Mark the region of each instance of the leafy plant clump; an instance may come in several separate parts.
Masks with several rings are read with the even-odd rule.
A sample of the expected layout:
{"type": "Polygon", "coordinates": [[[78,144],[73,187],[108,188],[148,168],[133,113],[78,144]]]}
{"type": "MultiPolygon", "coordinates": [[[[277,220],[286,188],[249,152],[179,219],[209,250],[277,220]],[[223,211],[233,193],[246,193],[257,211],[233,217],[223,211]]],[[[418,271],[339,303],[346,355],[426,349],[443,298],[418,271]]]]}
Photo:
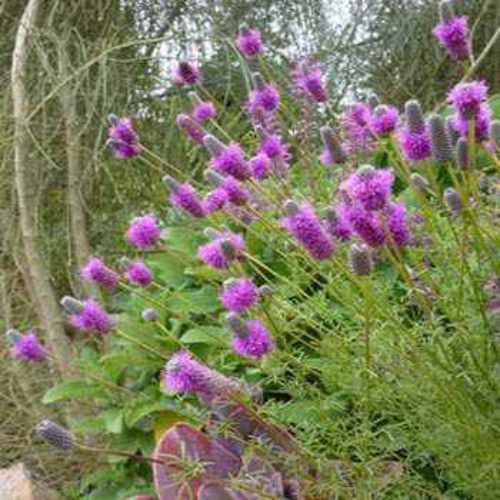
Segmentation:
{"type": "MultiPolygon", "coordinates": [[[[48,405],[67,399],[85,402],[88,412],[71,422],[71,432],[47,420],[39,425],[38,434],[55,447],[108,457],[109,461],[81,481],[81,494],[88,498],[228,499],[418,498],[493,498],[500,487],[498,314],[500,310],[499,207],[500,129],[498,99],[489,97],[486,83],[474,78],[475,65],[467,18],[456,15],[450,2],[441,2],[441,21],[433,34],[464,70],[464,78],[449,91],[449,107],[426,113],[414,99],[401,111],[376,99],[349,104],[338,114],[329,106],[327,85],[315,60],[297,62],[288,78],[274,74],[259,31],[242,27],[233,48],[250,89],[241,113],[251,124],[243,135],[234,138],[231,123],[224,125],[224,107],[204,88],[202,69],[192,61],[180,61],[173,80],[190,99],[190,106],[176,121],[207,164],[203,176],[186,177],[191,170],[154,155],[129,118],[109,117],[109,147],[128,169],[139,160],[162,172],[171,205],[167,215],[137,214],[126,231],[127,255],[114,270],[96,256],[82,270],[82,278],[101,287],[100,299],[65,297],[60,301],[77,336],[78,355],[71,363],[76,375],[52,388],[44,397],[48,405]]],[[[51,347],[41,345],[34,332],[9,332],[15,357],[41,362],[51,358],[51,347]]]]}

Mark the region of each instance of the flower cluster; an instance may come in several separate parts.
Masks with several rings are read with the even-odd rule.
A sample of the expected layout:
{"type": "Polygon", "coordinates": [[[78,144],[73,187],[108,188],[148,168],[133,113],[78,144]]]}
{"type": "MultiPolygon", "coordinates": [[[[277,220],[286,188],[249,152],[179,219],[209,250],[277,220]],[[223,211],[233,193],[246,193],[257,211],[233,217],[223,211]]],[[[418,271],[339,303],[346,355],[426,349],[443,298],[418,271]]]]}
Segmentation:
{"type": "Polygon", "coordinates": [[[466,60],[469,58],[471,51],[470,35],[468,27],[468,19],[464,16],[460,17],[455,15],[450,1],[442,1],[440,5],[441,22],[434,28],[433,33],[439,41],[446,49],[452,59],[460,61],[466,60]]]}
{"type": "Polygon", "coordinates": [[[111,114],[109,118],[110,124],[108,131],[109,138],[108,143],[112,149],[116,157],[122,159],[130,158],[138,155],[141,151],[138,135],[134,128],[130,118],[118,118],[111,114]]]}
{"type": "Polygon", "coordinates": [[[21,334],[16,332],[10,336],[13,338],[9,339],[14,343],[11,349],[11,355],[17,359],[33,361],[34,362],[40,362],[45,360],[48,355],[47,349],[42,345],[34,332],[30,330],[21,334]]]}

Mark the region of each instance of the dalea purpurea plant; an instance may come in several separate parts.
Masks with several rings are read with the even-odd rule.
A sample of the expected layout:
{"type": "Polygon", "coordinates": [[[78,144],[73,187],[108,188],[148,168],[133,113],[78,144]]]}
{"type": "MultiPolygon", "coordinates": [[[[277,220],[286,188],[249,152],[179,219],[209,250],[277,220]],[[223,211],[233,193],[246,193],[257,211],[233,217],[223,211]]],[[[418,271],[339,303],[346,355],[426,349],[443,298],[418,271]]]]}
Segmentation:
{"type": "MultiPolygon", "coordinates": [[[[489,97],[487,84],[474,76],[474,58],[467,17],[456,14],[451,2],[442,2],[435,36],[450,57],[464,68],[464,79],[449,89],[447,109],[426,110],[413,98],[401,110],[372,96],[367,102],[355,102],[334,113],[329,103],[327,82],[317,61],[308,59],[295,63],[287,79],[274,77],[260,32],[243,26],[232,47],[251,87],[239,115],[248,117],[247,131],[237,137],[225,123],[223,106],[204,88],[202,68],[193,61],[180,61],[172,77],[187,106],[174,122],[205,163],[204,174],[191,177],[188,162],[182,168],[155,154],[129,118],[110,117],[109,148],[127,170],[138,160],[155,167],[168,193],[168,214],[136,214],[125,231],[126,256],[116,266],[92,256],[80,275],[102,289],[101,297],[64,297],[61,303],[81,348],[74,362],[83,378],[56,385],[44,397],[48,405],[71,397],[91,403],[91,413],[71,423],[71,432],[45,420],[37,433],[56,448],[113,457],[107,466],[82,482],[83,493],[107,491],[111,498],[209,499],[452,498],[493,498],[500,487],[499,382],[500,243],[498,170],[500,166],[499,100],[489,97]],[[96,434],[105,445],[95,447],[96,434]]],[[[50,359],[50,346],[43,347],[32,332],[11,335],[14,357],[36,361],[50,359]]]]}

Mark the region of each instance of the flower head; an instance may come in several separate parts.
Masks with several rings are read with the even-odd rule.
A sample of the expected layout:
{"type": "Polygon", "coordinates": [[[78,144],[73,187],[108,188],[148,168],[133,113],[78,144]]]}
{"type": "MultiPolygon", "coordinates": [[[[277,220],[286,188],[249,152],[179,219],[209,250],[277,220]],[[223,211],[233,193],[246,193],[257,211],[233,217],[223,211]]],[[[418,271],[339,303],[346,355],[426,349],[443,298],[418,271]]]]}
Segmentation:
{"type": "Polygon", "coordinates": [[[405,116],[406,122],[408,129],[411,133],[419,134],[425,131],[426,128],[424,116],[420,103],[416,100],[408,100],[405,105],[405,116]]]}
{"type": "Polygon", "coordinates": [[[44,361],[47,357],[48,353],[47,349],[43,347],[35,333],[30,330],[23,334],[17,335],[13,338],[14,343],[11,352],[12,356],[18,359],[22,359],[37,362],[44,361]]]}
{"type": "Polygon", "coordinates": [[[251,58],[263,52],[264,49],[262,41],[262,37],[261,33],[257,29],[247,28],[242,28],[240,31],[236,40],[236,44],[238,48],[247,58],[251,58]]]}
{"type": "Polygon", "coordinates": [[[86,265],[80,270],[81,277],[86,281],[98,284],[109,290],[113,290],[116,288],[119,279],[118,274],[106,266],[103,261],[96,257],[90,257],[86,265]]]}
{"type": "Polygon", "coordinates": [[[340,123],[346,140],[343,146],[344,151],[348,153],[364,153],[371,152],[375,146],[375,141],[368,125],[371,117],[371,109],[363,103],[355,103],[340,115],[340,123]]]}
{"type": "Polygon", "coordinates": [[[178,127],[182,129],[187,135],[190,139],[199,144],[203,144],[203,139],[205,132],[203,128],[199,124],[199,123],[192,118],[186,114],[182,113],[177,116],[176,121],[178,127]]]}
{"type": "Polygon", "coordinates": [[[83,302],[81,311],[73,314],[69,318],[72,325],[78,330],[85,332],[89,332],[93,331],[104,334],[110,330],[112,326],[112,321],[110,317],[102,307],[97,302],[92,299],[90,299],[83,302]]]}
{"type": "Polygon", "coordinates": [[[394,106],[380,105],[373,110],[370,116],[369,123],[370,121],[370,126],[374,133],[379,136],[384,136],[389,134],[395,130],[399,117],[399,112],[394,106]]]}
{"type": "Polygon", "coordinates": [[[127,238],[130,243],[140,249],[147,249],[151,247],[159,240],[161,232],[155,217],[150,214],[133,219],[127,233],[127,238]]]}
{"type": "Polygon", "coordinates": [[[270,172],[271,174],[272,167],[270,158],[264,153],[261,152],[249,160],[248,164],[252,172],[253,177],[258,180],[262,180],[269,176],[270,172]]]}
{"type": "Polygon", "coordinates": [[[250,169],[245,159],[245,155],[240,145],[236,143],[232,143],[227,146],[224,145],[214,137],[210,135],[206,135],[203,140],[204,144],[210,151],[212,155],[211,166],[217,171],[225,175],[230,175],[239,180],[245,180],[249,178],[251,174],[250,169]]]}
{"type": "Polygon", "coordinates": [[[169,200],[172,205],[185,211],[196,218],[201,218],[205,216],[205,213],[203,209],[202,203],[197,194],[195,189],[188,183],[178,184],[171,176],[165,175],[163,181],[171,190],[169,200]]]}
{"type": "Polygon", "coordinates": [[[138,155],[141,150],[138,135],[134,128],[130,118],[114,118],[108,130],[109,142],[117,158],[129,158],[138,155]]]}
{"type": "Polygon", "coordinates": [[[311,205],[305,203],[300,205],[290,200],[285,205],[287,216],[282,219],[282,224],[287,231],[297,240],[301,243],[310,255],[317,260],[323,260],[329,258],[332,254],[334,250],[334,245],[318,219],[311,205]]]}
{"type": "Polygon", "coordinates": [[[343,183],[341,188],[345,190],[353,200],[360,202],[366,210],[378,210],[383,208],[388,202],[394,180],[394,175],[391,169],[376,169],[370,166],[362,166],[343,183]]]}
{"type": "Polygon", "coordinates": [[[133,284],[140,285],[146,287],[150,285],[153,280],[153,275],[151,271],[147,265],[141,261],[134,261],[128,268],[126,274],[128,281],[133,284]]]}
{"type": "Polygon", "coordinates": [[[461,83],[454,86],[448,95],[449,102],[453,105],[457,112],[467,119],[474,118],[480,111],[481,106],[486,100],[488,91],[488,87],[484,81],[474,81],[461,83]]]}
{"type": "Polygon", "coordinates": [[[253,359],[259,359],[274,350],[275,346],[272,338],[265,326],[258,320],[249,320],[244,322],[240,320],[239,322],[235,321],[230,321],[230,326],[234,333],[232,344],[233,351],[242,356],[253,359]]]}
{"type": "Polygon", "coordinates": [[[443,19],[433,30],[433,34],[446,49],[452,59],[461,61],[463,60],[467,60],[471,52],[470,35],[468,25],[468,18],[464,16],[460,17],[456,17],[446,20],[443,19]]]}
{"type": "Polygon", "coordinates": [[[213,119],[217,116],[217,112],[215,106],[212,102],[208,101],[204,101],[197,103],[193,109],[192,114],[193,119],[197,122],[201,123],[205,121],[213,119]]]}
{"type": "Polygon", "coordinates": [[[281,158],[285,160],[289,159],[288,146],[284,143],[279,135],[265,135],[260,146],[259,153],[262,153],[269,157],[270,159],[281,158]]]}
{"type": "Polygon", "coordinates": [[[228,195],[225,189],[218,187],[206,195],[202,202],[203,209],[206,214],[210,214],[215,212],[223,208],[228,201],[228,195]]]}
{"type": "MultiPolygon", "coordinates": [[[[475,142],[481,142],[486,140],[489,138],[491,125],[491,116],[492,114],[491,109],[488,104],[485,103],[480,105],[478,112],[474,118],[475,136],[475,142]]],[[[457,113],[451,118],[451,125],[456,132],[460,134],[461,137],[468,139],[469,127],[469,120],[461,114],[457,113]]]]}
{"type": "Polygon", "coordinates": [[[404,127],[398,130],[397,137],[398,141],[403,153],[407,160],[412,161],[422,161],[430,158],[432,149],[431,148],[431,143],[430,138],[426,130],[419,132],[412,132],[409,127],[404,127]]]}
{"type": "Polygon", "coordinates": [[[228,310],[239,314],[243,312],[248,308],[254,305],[258,299],[258,289],[252,281],[248,279],[234,279],[224,284],[223,290],[220,296],[220,300],[224,307],[228,310]]]}
{"type": "Polygon", "coordinates": [[[301,94],[305,95],[317,102],[326,102],[328,99],[328,93],[323,81],[323,76],[319,64],[307,61],[303,61],[296,66],[294,73],[294,79],[295,85],[301,94]]]}
{"type": "Polygon", "coordinates": [[[174,71],[174,82],[179,85],[195,85],[201,82],[201,71],[198,66],[194,63],[187,61],[180,61],[174,71]]]}
{"type": "Polygon", "coordinates": [[[263,110],[265,112],[273,112],[279,107],[280,101],[280,94],[274,85],[270,84],[266,84],[257,88],[250,93],[246,105],[247,110],[251,115],[255,115],[259,110],[263,110]]]}
{"type": "Polygon", "coordinates": [[[387,225],[393,242],[399,247],[408,245],[411,239],[411,235],[408,226],[406,210],[406,206],[402,203],[391,203],[387,208],[387,225]]]}
{"type": "Polygon", "coordinates": [[[348,223],[353,232],[359,236],[365,243],[371,247],[377,247],[383,245],[386,237],[385,232],[378,213],[366,210],[360,203],[346,203],[342,202],[337,204],[337,210],[342,220],[348,221],[348,223]]]}
{"type": "Polygon", "coordinates": [[[241,235],[225,231],[227,232],[217,234],[214,240],[206,244],[199,247],[198,252],[200,259],[208,265],[216,269],[227,269],[234,260],[241,257],[241,253],[245,250],[245,243],[243,238],[241,235]]]}

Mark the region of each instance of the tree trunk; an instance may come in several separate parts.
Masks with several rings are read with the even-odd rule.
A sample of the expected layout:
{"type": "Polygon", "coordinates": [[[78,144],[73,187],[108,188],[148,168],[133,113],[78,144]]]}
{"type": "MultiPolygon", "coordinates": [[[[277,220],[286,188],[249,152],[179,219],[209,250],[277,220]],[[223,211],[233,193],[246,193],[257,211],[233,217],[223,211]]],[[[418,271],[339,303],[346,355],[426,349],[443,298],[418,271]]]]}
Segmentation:
{"type": "Polygon", "coordinates": [[[40,320],[46,333],[46,338],[54,355],[57,367],[62,374],[66,371],[71,360],[71,356],[68,341],[63,326],[63,319],[47,270],[44,266],[37,237],[38,233],[34,216],[33,199],[30,195],[30,165],[32,164],[30,152],[31,145],[27,129],[29,125],[27,118],[29,107],[29,102],[25,86],[30,45],[30,37],[36,26],[37,19],[41,4],[41,0],[29,0],[20,21],[16,36],[12,60],[12,87],[14,128],[14,150],[15,154],[14,167],[15,182],[18,200],[21,231],[28,268],[33,284],[34,292],[38,299],[40,320]]]}

